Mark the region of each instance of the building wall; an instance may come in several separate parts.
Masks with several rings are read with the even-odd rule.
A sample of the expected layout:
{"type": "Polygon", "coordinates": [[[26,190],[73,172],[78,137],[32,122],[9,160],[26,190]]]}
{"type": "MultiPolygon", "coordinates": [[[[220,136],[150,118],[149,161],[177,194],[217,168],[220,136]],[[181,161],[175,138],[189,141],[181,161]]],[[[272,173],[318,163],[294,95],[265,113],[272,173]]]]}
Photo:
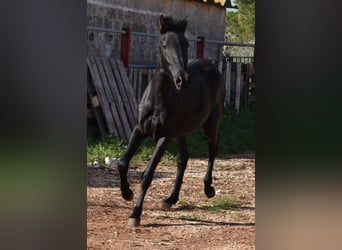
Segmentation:
{"type": "MultiPolygon", "coordinates": [[[[182,18],[187,17],[188,23],[186,34],[187,37],[192,37],[203,36],[207,39],[224,41],[224,35],[226,15],[225,8],[195,1],[185,0],[87,0],[87,26],[93,26],[117,29],[121,30],[124,27],[129,27],[132,31],[148,33],[154,34],[158,34],[157,23],[159,15],[170,15],[177,18],[182,18]]],[[[120,35],[100,32],[88,31],[88,53],[100,56],[114,57],[119,58],[120,54],[120,35]]],[[[131,64],[155,64],[157,57],[157,44],[158,38],[132,36],[131,64]]],[[[205,57],[210,59],[217,60],[218,56],[221,52],[217,45],[207,44],[205,53],[205,57]]],[[[189,54],[189,58],[195,58],[195,42],[190,42],[189,54]]]]}

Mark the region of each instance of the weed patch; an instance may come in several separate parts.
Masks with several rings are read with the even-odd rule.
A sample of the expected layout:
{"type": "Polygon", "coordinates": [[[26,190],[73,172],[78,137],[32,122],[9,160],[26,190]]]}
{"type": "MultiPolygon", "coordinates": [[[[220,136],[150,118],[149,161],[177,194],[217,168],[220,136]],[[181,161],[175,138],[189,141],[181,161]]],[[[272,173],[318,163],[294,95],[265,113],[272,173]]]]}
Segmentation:
{"type": "Polygon", "coordinates": [[[213,213],[217,213],[221,211],[222,210],[228,210],[232,208],[238,208],[240,205],[240,203],[231,197],[227,197],[229,196],[222,198],[211,201],[211,202],[201,206],[201,208],[205,210],[213,213]]]}

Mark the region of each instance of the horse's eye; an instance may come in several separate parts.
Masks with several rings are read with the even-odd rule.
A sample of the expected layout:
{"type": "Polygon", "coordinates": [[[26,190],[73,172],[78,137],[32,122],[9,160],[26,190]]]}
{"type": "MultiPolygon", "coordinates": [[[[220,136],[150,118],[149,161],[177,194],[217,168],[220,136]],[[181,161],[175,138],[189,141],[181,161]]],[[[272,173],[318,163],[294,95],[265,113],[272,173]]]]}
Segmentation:
{"type": "Polygon", "coordinates": [[[161,47],[162,45],[163,49],[166,49],[166,39],[167,38],[163,37],[161,43],[161,47]]]}

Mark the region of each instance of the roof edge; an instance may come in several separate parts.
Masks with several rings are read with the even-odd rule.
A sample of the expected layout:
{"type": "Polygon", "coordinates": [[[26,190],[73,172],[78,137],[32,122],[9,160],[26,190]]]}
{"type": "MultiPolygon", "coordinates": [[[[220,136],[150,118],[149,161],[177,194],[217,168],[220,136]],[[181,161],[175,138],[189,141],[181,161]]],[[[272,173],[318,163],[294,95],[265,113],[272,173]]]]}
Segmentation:
{"type": "Polygon", "coordinates": [[[211,5],[220,7],[225,8],[231,8],[235,9],[239,8],[235,5],[232,5],[231,0],[191,0],[193,1],[203,3],[209,4],[211,5]]]}

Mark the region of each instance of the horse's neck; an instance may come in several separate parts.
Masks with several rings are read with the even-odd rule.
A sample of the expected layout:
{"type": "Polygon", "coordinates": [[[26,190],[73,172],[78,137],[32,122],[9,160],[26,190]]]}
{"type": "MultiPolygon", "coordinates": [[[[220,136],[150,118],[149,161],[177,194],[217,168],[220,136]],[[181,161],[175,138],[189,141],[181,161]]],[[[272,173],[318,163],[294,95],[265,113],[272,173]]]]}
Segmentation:
{"type": "Polygon", "coordinates": [[[172,84],[171,80],[160,67],[156,69],[156,73],[154,76],[152,80],[150,92],[150,97],[153,98],[153,103],[158,106],[162,107],[166,106],[170,97],[170,95],[172,91],[172,84]]]}

